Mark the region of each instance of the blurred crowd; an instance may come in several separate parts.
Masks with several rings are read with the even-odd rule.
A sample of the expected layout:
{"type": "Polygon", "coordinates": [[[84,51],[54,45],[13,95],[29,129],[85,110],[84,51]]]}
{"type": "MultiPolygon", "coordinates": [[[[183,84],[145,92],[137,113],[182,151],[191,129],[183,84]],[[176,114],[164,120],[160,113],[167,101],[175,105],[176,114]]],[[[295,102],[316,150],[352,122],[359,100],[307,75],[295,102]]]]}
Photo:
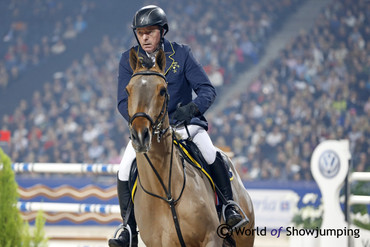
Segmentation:
{"type": "Polygon", "coordinates": [[[195,56],[201,64],[205,66],[205,70],[210,76],[215,87],[219,87],[232,83],[235,79],[237,74],[258,63],[264,52],[265,45],[269,38],[280,26],[287,15],[293,12],[296,7],[305,1],[291,0],[281,0],[277,1],[263,0],[258,1],[252,0],[243,1],[237,0],[209,0],[201,1],[193,0],[180,2],[159,0],[158,5],[164,7],[169,17],[170,23],[170,31],[168,35],[170,40],[177,40],[190,45],[195,56]]]}
{"type": "Polygon", "coordinates": [[[62,54],[67,48],[66,41],[76,38],[82,32],[87,28],[88,24],[85,19],[87,14],[94,8],[94,1],[78,1],[68,0],[64,1],[50,0],[39,0],[35,1],[27,0],[8,0],[1,3],[3,9],[2,12],[4,23],[1,24],[0,32],[3,36],[0,41],[2,48],[0,48],[0,89],[5,90],[9,83],[18,79],[25,71],[41,64],[45,64],[50,56],[62,54]]]}
{"type": "Polygon", "coordinates": [[[119,162],[119,150],[125,146],[128,139],[127,125],[116,111],[116,83],[118,54],[116,49],[120,45],[117,43],[113,44],[106,35],[100,45],[95,47],[92,53],[86,53],[82,59],[73,61],[66,71],[55,73],[52,81],[45,83],[42,91],[34,91],[31,102],[21,101],[19,106],[15,110],[14,114],[2,116],[2,129],[10,129],[12,133],[10,145],[10,155],[13,161],[36,162],[96,163],[94,162],[115,163],[119,162]]]}
{"type": "MultiPolygon", "coordinates": [[[[231,148],[235,155],[234,159],[244,180],[274,179],[279,180],[312,180],[309,168],[310,157],[315,147],[321,140],[349,138],[354,156],[355,169],[359,171],[368,169],[370,100],[369,96],[370,52],[369,3],[359,0],[352,4],[344,0],[337,0],[325,10],[317,20],[314,28],[308,32],[303,32],[282,51],[278,58],[230,103],[220,115],[207,116],[210,123],[210,134],[216,145],[231,148]]],[[[2,142],[0,146],[9,154],[14,162],[106,163],[119,163],[123,150],[129,139],[127,124],[116,109],[117,68],[121,52],[136,43],[128,26],[126,35],[103,37],[100,44],[96,45],[91,52],[73,61],[66,71],[55,73],[53,78],[44,84],[43,90],[34,92],[31,103],[23,100],[12,114],[2,116],[0,130],[8,130],[12,132],[10,142],[2,142]]],[[[192,1],[157,1],[167,12],[170,28],[168,39],[190,45],[196,57],[204,66],[210,78],[220,78],[217,86],[227,88],[233,80],[232,75],[236,75],[258,61],[271,34],[300,1],[288,0],[275,1],[261,0],[236,1],[216,0],[192,1]],[[217,71],[221,76],[214,76],[217,71]]],[[[10,8],[16,9],[18,2],[28,2],[30,10],[37,3],[42,3],[46,12],[42,16],[50,16],[48,4],[55,3],[53,11],[58,12],[66,1],[14,1],[10,8]]],[[[59,32],[59,40],[63,38],[68,27],[66,19],[77,20],[88,8],[90,1],[81,1],[77,13],[67,18],[65,14],[60,17],[64,32],[59,32]]],[[[25,42],[28,31],[24,35],[13,36],[8,42],[8,49],[15,46],[19,37],[25,42]]],[[[0,63],[0,73],[11,73],[4,58],[0,63]]],[[[54,30],[49,32],[45,31],[38,36],[53,40],[54,30]]],[[[41,39],[28,42],[27,47],[37,44],[41,39]]],[[[30,29],[32,18],[24,20],[30,29]]]]}
{"type": "Polygon", "coordinates": [[[209,119],[213,125],[210,131],[213,140],[220,146],[230,146],[235,155],[235,160],[244,179],[305,180],[312,180],[310,169],[310,160],[313,150],[321,141],[329,139],[350,139],[353,167],[357,171],[369,171],[370,135],[369,119],[370,114],[370,5],[368,1],[360,0],[354,1],[336,0],[318,17],[312,30],[300,33],[263,72],[248,85],[222,113],[209,119]]]}

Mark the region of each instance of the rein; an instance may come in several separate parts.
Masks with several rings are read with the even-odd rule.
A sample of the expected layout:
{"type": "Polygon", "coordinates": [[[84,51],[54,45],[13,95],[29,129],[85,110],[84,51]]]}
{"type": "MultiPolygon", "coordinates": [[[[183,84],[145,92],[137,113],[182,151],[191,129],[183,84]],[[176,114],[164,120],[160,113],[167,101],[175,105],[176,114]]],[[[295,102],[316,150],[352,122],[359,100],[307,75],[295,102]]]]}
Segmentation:
{"type": "Polygon", "coordinates": [[[186,175],[184,161],[182,158],[183,174],[184,178],[182,188],[180,193],[177,199],[174,199],[171,192],[171,184],[173,157],[173,147],[174,145],[172,141],[171,152],[171,154],[170,167],[168,185],[168,190],[165,185],[163,181],[158,172],[153,165],[150,159],[145,152],[144,155],[155,174],[163,189],[166,195],[166,197],[161,196],[150,192],[144,188],[141,182],[139,174],[138,175],[138,179],[140,187],[142,188],[144,192],[151,196],[158,198],[166,202],[170,207],[176,230],[181,246],[184,247],[186,246],[182,235],[181,230],[178,219],[177,213],[175,207],[177,203],[181,198],[185,187],[186,181],[186,175]]]}
{"type": "MultiPolygon", "coordinates": [[[[142,184],[138,172],[138,178],[139,184],[142,189],[145,193],[149,195],[160,199],[166,202],[170,207],[176,230],[178,238],[182,247],[186,247],[186,245],[182,235],[178,219],[177,213],[175,207],[177,203],[181,198],[185,188],[186,180],[186,175],[185,168],[184,159],[181,159],[183,168],[183,176],[184,176],[182,188],[180,193],[177,199],[173,198],[171,190],[172,172],[173,160],[174,144],[173,139],[172,141],[171,150],[170,166],[169,173],[168,186],[167,189],[161,177],[148,156],[146,152],[144,155],[155,175],[160,183],[162,188],[165,193],[166,197],[161,196],[153,193],[145,189],[142,184]]],[[[135,118],[142,117],[146,118],[150,123],[152,127],[152,133],[153,135],[157,134],[157,141],[159,142],[162,137],[167,131],[169,128],[168,126],[165,130],[161,129],[167,110],[169,97],[167,90],[165,94],[165,99],[160,113],[155,121],[147,114],[143,112],[138,112],[133,115],[130,119],[130,128],[135,118]]],[[[163,74],[153,71],[143,71],[135,73],[132,77],[140,75],[155,75],[161,77],[167,82],[165,77],[163,74]]],[[[174,139],[174,133],[172,137],[174,139]]]]}

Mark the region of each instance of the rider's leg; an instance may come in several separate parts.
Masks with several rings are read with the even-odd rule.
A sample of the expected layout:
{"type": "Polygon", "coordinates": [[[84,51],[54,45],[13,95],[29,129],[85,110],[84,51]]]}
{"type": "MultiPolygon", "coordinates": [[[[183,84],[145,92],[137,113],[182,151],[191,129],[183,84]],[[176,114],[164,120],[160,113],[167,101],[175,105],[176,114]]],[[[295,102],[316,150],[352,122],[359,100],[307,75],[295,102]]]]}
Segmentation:
{"type": "MultiPolygon", "coordinates": [[[[217,186],[227,201],[233,201],[233,196],[229,173],[224,163],[224,159],[222,157],[220,152],[217,152],[215,161],[210,165],[211,175],[215,182],[217,186]]],[[[243,219],[240,213],[236,210],[234,206],[231,205],[226,207],[225,214],[226,222],[229,226],[233,227],[243,219]]]]}
{"type": "MultiPolygon", "coordinates": [[[[212,178],[219,189],[227,201],[233,201],[233,194],[228,171],[221,155],[214,146],[206,130],[199,126],[193,125],[189,125],[188,129],[194,143],[196,144],[203,156],[206,161],[210,166],[211,174],[212,178]]],[[[230,205],[231,206],[226,207],[225,213],[226,223],[231,226],[234,226],[242,220],[242,217],[238,211],[236,210],[234,206],[230,205]]],[[[184,139],[188,137],[186,130],[180,129],[179,132],[184,139]]]]}
{"type": "MultiPolygon", "coordinates": [[[[135,158],[136,154],[134,150],[130,141],[127,146],[122,159],[120,165],[117,177],[117,191],[122,219],[124,220],[130,199],[131,194],[129,188],[128,182],[131,165],[135,158]]],[[[118,247],[129,246],[129,234],[127,230],[125,230],[115,239],[109,239],[108,243],[110,247],[118,247]]],[[[127,223],[130,227],[132,234],[132,246],[137,246],[138,240],[134,210],[132,209],[127,223]]]]}

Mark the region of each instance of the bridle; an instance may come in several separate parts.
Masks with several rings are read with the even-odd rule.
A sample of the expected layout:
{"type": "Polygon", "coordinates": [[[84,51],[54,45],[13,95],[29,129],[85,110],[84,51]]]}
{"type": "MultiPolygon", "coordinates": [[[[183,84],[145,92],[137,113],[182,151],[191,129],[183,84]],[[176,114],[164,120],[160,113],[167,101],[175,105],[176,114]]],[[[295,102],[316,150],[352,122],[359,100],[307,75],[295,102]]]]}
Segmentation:
{"type": "MultiPolygon", "coordinates": [[[[176,232],[181,246],[186,247],[186,245],[181,231],[177,213],[175,207],[177,203],[181,198],[183,194],[185,188],[186,182],[186,174],[185,170],[184,159],[181,159],[183,170],[183,183],[181,191],[177,199],[173,198],[172,195],[171,188],[173,157],[174,152],[173,147],[173,143],[172,141],[169,175],[168,187],[165,186],[164,182],[148,156],[145,152],[144,156],[148,162],[151,168],[155,174],[163,189],[167,197],[160,196],[153,193],[144,188],[141,182],[139,174],[138,173],[138,178],[139,184],[142,189],[145,193],[149,195],[160,199],[166,202],[170,207],[175,226],[176,232]]],[[[129,117],[129,126],[131,127],[133,120],[139,117],[143,117],[147,119],[150,123],[152,127],[152,135],[157,134],[157,141],[160,142],[161,137],[166,133],[169,127],[162,129],[162,125],[165,118],[168,106],[169,96],[167,89],[165,92],[165,99],[160,113],[155,121],[147,114],[144,112],[139,112],[135,113],[132,117],[129,117]]],[[[164,79],[167,84],[166,77],[162,74],[158,72],[147,70],[149,71],[142,71],[134,73],[131,77],[132,78],[139,75],[152,75],[159,76],[164,79]]],[[[172,133],[173,137],[171,138],[175,138],[175,134],[172,133]]]]}
{"type": "MultiPolygon", "coordinates": [[[[132,124],[135,119],[139,117],[143,117],[147,119],[150,123],[150,125],[152,128],[152,136],[157,135],[157,141],[160,142],[161,137],[167,132],[168,128],[168,126],[166,129],[162,129],[162,125],[164,121],[165,117],[165,113],[167,112],[169,97],[168,91],[166,89],[165,94],[165,99],[163,103],[161,111],[156,120],[154,122],[153,120],[147,113],[143,112],[139,112],[135,113],[132,117],[130,115],[129,118],[129,127],[131,128],[132,124]]],[[[147,76],[149,75],[153,75],[158,76],[164,79],[167,84],[167,82],[166,77],[162,74],[158,72],[149,70],[147,71],[140,71],[135,73],[130,77],[132,78],[136,76],[143,75],[147,76]]]]}

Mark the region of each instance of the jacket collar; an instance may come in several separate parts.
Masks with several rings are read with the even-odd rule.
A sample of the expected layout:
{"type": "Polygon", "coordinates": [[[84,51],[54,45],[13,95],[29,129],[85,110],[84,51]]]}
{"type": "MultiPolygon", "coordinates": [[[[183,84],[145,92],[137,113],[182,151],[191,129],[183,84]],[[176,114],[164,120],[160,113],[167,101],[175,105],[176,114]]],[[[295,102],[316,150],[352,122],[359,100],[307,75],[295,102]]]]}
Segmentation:
{"type": "Polygon", "coordinates": [[[175,53],[175,51],[173,47],[172,43],[165,39],[164,40],[164,51],[166,55],[166,67],[165,72],[166,76],[169,70],[170,70],[172,66],[175,61],[172,57],[175,53]]]}

